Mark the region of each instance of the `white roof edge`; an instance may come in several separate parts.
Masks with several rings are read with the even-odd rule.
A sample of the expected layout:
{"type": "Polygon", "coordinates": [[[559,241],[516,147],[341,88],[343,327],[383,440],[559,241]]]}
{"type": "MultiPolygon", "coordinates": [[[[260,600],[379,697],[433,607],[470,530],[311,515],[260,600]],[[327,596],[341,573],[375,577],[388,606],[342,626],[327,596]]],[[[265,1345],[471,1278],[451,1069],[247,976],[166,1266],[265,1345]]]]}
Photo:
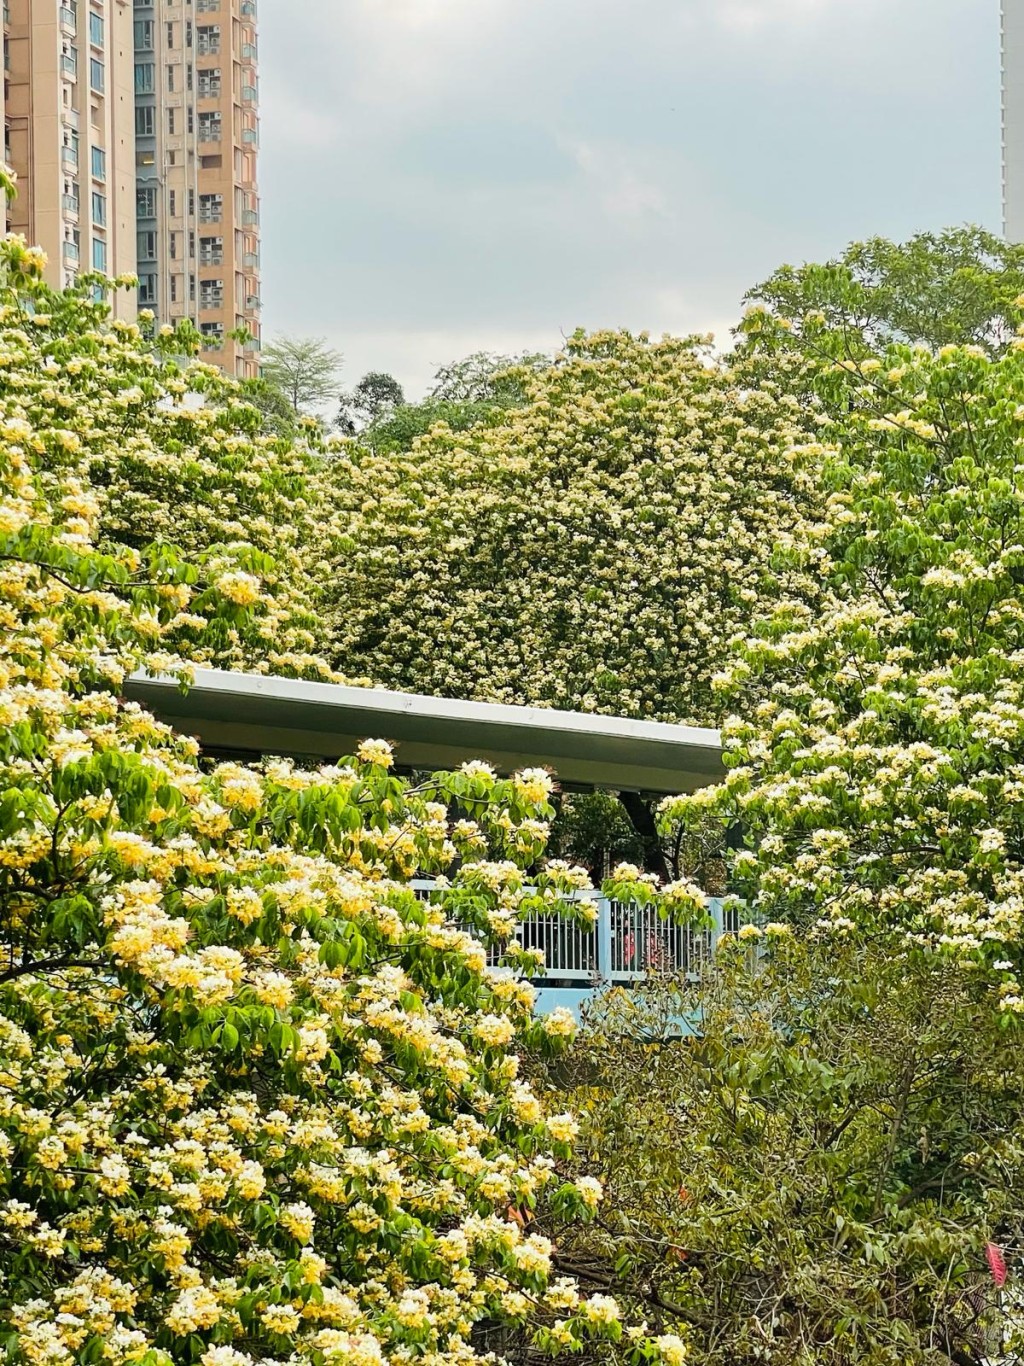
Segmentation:
{"type": "MultiPolygon", "coordinates": [[[[378,688],[367,688],[283,677],[195,667],[191,692],[207,690],[242,697],[262,697],[270,700],[354,711],[382,711],[414,717],[474,721],[533,730],[547,729],[629,739],[666,742],[721,753],[721,736],[717,729],[532,706],[522,706],[433,697],[378,688]]],[[[178,680],[169,674],[152,675],[140,670],[131,676],[132,682],[178,690],[178,680]]]]}

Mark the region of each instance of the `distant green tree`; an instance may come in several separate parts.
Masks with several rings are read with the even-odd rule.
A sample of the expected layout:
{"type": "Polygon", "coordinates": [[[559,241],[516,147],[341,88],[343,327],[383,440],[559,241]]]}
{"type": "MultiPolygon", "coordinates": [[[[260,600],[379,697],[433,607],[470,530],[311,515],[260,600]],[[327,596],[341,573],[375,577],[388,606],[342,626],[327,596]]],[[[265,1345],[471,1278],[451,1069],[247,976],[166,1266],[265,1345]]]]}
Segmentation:
{"type": "Polygon", "coordinates": [[[999,354],[1015,336],[1020,310],[1014,304],[1024,291],[1024,246],[1007,242],[978,226],[965,226],[937,232],[921,232],[902,244],[878,237],[850,244],[840,257],[822,264],[784,265],[745,295],[747,303],[763,306],[790,321],[797,342],[810,319],[816,334],[825,331],[841,351],[858,357],[883,349],[891,343],[925,344],[935,349],[948,345],[978,345],[991,355],[999,354]]]}
{"type": "Polygon", "coordinates": [[[294,413],[306,413],[319,408],[337,395],[340,388],[339,373],[342,363],[341,353],[329,347],[324,338],[300,338],[281,336],[273,341],[263,350],[262,377],[283,391],[291,405],[294,413]]]}
{"type": "Polygon", "coordinates": [[[342,394],[335,426],[345,435],[354,435],[359,431],[386,420],[405,402],[403,387],[393,376],[385,372],[367,372],[351,390],[342,394]]]}
{"type": "Polygon", "coordinates": [[[278,386],[267,379],[261,377],[239,380],[239,386],[242,396],[262,413],[263,419],[262,427],[264,434],[290,438],[297,433],[296,414],[289,398],[278,386]]]}
{"type": "Polygon", "coordinates": [[[480,351],[439,368],[428,394],[428,400],[453,403],[481,403],[515,406],[525,401],[526,393],[521,377],[515,372],[524,370],[539,371],[551,365],[551,357],[542,353],[525,353],[515,356],[480,351]]]}

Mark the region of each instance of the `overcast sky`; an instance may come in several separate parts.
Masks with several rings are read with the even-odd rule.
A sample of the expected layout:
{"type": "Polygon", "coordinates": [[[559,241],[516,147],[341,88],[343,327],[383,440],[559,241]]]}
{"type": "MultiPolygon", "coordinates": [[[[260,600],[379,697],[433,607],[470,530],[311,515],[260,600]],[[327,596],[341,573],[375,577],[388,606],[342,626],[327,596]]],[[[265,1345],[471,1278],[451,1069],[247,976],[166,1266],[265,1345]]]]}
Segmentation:
{"type": "Polygon", "coordinates": [[[971,220],[999,229],[999,0],[261,0],[262,191],[264,332],[325,336],[344,353],[347,384],[371,368],[391,371],[418,397],[437,366],[475,350],[554,349],[575,326],[725,333],[737,315],[742,292],[781,263],[829,257],[854,238],[875,233],[894,236],[971,220]]]}

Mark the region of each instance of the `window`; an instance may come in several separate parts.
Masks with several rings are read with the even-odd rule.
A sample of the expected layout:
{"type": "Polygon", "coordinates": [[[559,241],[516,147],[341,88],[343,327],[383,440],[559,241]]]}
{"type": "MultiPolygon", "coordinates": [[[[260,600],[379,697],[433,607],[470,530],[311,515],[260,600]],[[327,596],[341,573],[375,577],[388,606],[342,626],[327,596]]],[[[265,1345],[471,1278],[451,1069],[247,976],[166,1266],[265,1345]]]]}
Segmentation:
{"type": "Polygon", "coordinates": [[[200,142],[217,142],[221,141],[222,127],[221,115],[219,111],[212,111],[208,112],[201,112],[198,117],[198,136],[200,142]]]}
{"type": "Polygon", "coordinates": [[[168,22],[166,26],[166,45],[168,50],[174,50],[174,25],[172,22],[168,22]]]}
{"type": "Polygon", "coordinates": [[[173,303],[177,302],[178,296],[179,276],[176,274],[171,274],[169,278],[170,292],[170,301],[173,303]]]}
{"type": "Polygon", "coordinates": [[[194,106],[190,103],[187,109],[187,131],[190,135],[194,133],[194,106]]]}
{"type": "Polygon", "coordinates": [[[221,74],[221,68],[215,68],[198,71],[198,94],[200,98],[216,97],[220,95],[222,87],[221,74]]]}
{"type": "Polygon", "coordinates": [[[104,195],[97,192],[93,192],[91,197],[92,213],[92,219],[93,223],[102,226],[106,226],[106,199],[104,195]]]}
{"type": "Polygon", "coordinates": [[[141,62],[135,64],[134,70],[135,88],[135,94],[149,94],[155,92],[155,64],[151,62],[141,62]]]}
{"type": "Polygon", "coordinates": [[[107,246],[106,242],[98,238],[94,238],[92,244],[92,263],[93,269],[105,273],[107,268],[107,246]]]}
{"type": "Polygon", "coordinates": [[[93,178],[102,181],[106,179],[106,161],[104,149],[97,147],[93,147],[91,151],[91,169],[93,178]]]}
{"type": "Polygon", "coordinates": [[[89,17],[89,35],[90,43],[98,47],[102,47],[104,40],[104,22],[102,16],[90,10],[89,17]]]}
{"type": "Polygon", "coordinates": [[[223,237],[200,237],[200,248],[199,263],[206,266],[223,264],[223,237]]]}
{"type": "Polygon", "coordinates": [[[175,65],[169,64],[166,71],[167,77],[167,88],[168,92],[174,92],[176,87],[175,84],[175,65]]]}
{"type": "Polygon", "coordinates": [[[170,259],[177,259],[178,253],[177,247],[178,233],[172,231],[168,234],[169,246],[169,255],[170,259]]]}
{"type": "Polygon", "coordinates": [[[188,213],[189,217],[195,217],[196,209],[196,203],[195,190],[190,188],[188,191],[188,213]]]}
{"type": "Polygon", "coordinates": [[[156,300],[157,276],[153,273],[144,273],[139,276],[138,295],[138,302],[142,305],[152,305],[156,300]]]}
{"type": "Polygon", "coordinates": [[[196,236],[194,231],[190,230],[188,234],[188,253],[190,259],[194,259],[196,254],[196,236]]]}
{"type": "Polygon", "coordinates": [[[135,130],[137,136],[155,136],[155,106],[135,106],[135,130]]]}
{"type": "Polygon", "coordinates": [[[169,202],[169,214],[172,218],[177,216],[177,190],[171,189],[168,196],[169,202]]]}
{"type": "Polygon", "coordinates": [[[134,29],[135,33],[135,47],[137,51],[152,51],[154,46],[155,22],[149,19],[135,21],[134,29]]]}
{"type": "Polygon", "coordinates": [[[199,55],[219,55],[220,51],[221,34],[220,25],[199,25],[197,29],[197,48],[199,55]]]}
{"type": "Polygon", "coordinates": [[[200,331],[206,343],[206,349],[217,349],[223,341],[223,324],[219,322],[200,323],[200,331]]]}
{"type": "Polygon", "coordinates": [[[155,218],[157,206],[157,192],[155,187],[137,188],[137,218],[155,218]]]}
{"type": "Polygon", "coordinates": [[[95,58],[90,58],[90,85],[92,90],[102,94],[105,88],[104,67],[102,61],[95,58]]]}
{"type": "Polygon", "coordinates": [[[208,309],[223,306],[223,290],[224,284],[223,280],[202,280],[200,284],[200,308],[208,309]]]}
{"type": "Polygon", "coordinates": [[[151,229],[137,233],[137,256],[139,261],[150,261],[157,259],[157,233],[151,229]]]}
{"type": "Polygon", "coordinates": [[[209,223],[222,221],[223,207],[223,196],[219,194],[199,194],[199,221],[209,223]]]}
{"type": "Polygon", "coordinates": [[[175,116],[177,111],[172,107],[167,109],[167,120],[168,128],[167,130],[169,135],[174,135],[176,130],[175,126],[176,122],[175,116]]]}
{"type": "Polygon", "coordinates": [[[205,170],[222,169],[222,159],[220,154],[214,155],[204,155],[199,158],[200,164],[200,169],[205,170]]]}

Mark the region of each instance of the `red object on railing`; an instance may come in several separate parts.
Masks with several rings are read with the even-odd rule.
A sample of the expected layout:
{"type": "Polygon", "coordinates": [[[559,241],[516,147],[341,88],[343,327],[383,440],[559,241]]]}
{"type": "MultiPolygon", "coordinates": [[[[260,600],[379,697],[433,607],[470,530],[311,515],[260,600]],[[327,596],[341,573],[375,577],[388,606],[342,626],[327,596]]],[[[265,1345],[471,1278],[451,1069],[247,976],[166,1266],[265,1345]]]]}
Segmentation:
{"type": "Polygon", "coordinates": [[[994,1282],[997,1288],[1003,1288],[1007,1278],[1007,1268],[1004,1256],[1001,1249],[993,1243],[987,1243],[985,1249],[986,1259],[994,1282]]]}

